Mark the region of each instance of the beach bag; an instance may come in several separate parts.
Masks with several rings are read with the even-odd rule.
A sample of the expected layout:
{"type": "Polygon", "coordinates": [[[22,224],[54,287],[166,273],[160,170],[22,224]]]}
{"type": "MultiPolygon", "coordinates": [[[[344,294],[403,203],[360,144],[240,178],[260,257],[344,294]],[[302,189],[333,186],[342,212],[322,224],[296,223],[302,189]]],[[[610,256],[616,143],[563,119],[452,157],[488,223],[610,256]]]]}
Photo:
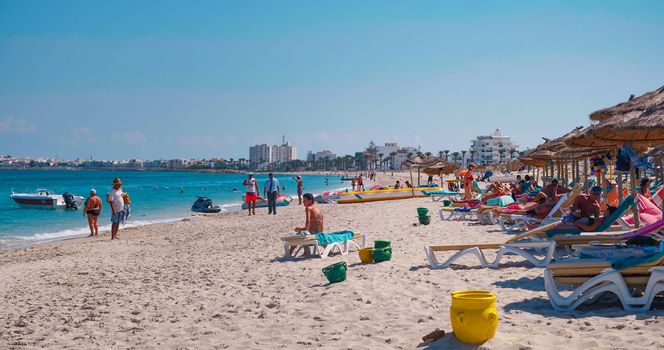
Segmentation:
{"type": "Polygon", "coordinates": [[[127,192],[124,192],[122,195],[123,200],[124,204],[131,204],[131,201],[129,196],[127,192]]]}

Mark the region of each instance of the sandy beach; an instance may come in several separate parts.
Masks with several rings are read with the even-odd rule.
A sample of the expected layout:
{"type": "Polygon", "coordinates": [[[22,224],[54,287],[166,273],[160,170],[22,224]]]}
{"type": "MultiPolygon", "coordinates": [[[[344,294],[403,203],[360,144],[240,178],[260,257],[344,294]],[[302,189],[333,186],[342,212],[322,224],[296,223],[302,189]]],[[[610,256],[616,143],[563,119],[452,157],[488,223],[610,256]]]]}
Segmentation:
{"type": "MultiPolygon", "coordinates": [[[[425,244],[500,242],[508,237],[495,226],[482,226],[474,222],[443,222],[434,213],[430,226],[417,225],[416,207],[426,207],[436,213],[439,204],[426,197],[406,200],[344,205],[318,205],[324,212],[328,231],[348,229],[365,233],[371,246],[376,238],[392,241],[393,260],[377,264],[361,264],[357,253],[291,261],[283,259],[283,247],[279,238],[292,233],[292,228],[304,224],[304,208],[296,205],[280,208],[278,216],[268,216],[266,209],[259,209],[256,216],[247,217],[245,212],[193,217],[184,221],[121,230],[121,241],[110,242],[107,232],[101,237],[76,239],[43,246],[0,251],[0,349],[40,348],[152,348],[306,349],[314,347],[333,349],[521,349],[645,349],[664,348],[663,312],[656,310],[637,315],[624,312],[618,305],[593,305],[568,314],[553,311],[545,294],[541,268],[534,268],[517,257],[508,256],[501,269],[458,268],[439,270],[429,269],[423,248],[425,244]],[[496,292],[500,321],[497,336],[479,347],[461,344],[451,335],[422,346],[420,338],[437,328],[452,332],[449,316],[451,290],[484,289],[496,292]],[[346,282],[329,285],[320,269],[343,259],[350,265],[346,282]]],[[[391,176],[379,175],[382,182],[393,182],[391,176]]]]}

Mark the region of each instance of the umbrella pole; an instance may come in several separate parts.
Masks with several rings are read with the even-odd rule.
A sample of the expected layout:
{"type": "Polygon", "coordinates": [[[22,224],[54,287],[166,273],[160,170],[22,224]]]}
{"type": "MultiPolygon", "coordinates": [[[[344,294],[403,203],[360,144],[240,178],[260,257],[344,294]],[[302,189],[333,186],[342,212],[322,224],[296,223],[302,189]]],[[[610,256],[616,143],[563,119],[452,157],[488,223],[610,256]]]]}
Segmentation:
{"type": "Polygon", "coordinates": [[[419,165],[417,169],[418,171],[418,189],[420,186],[420,175],[421,177],[420,172],[420,168],[419,165]]]}
{"type": "Polygon", "coordinates": [[[638,208],[635,201],[637,192],[636,191],[636,172],[634,166],[630,166],[630,181],[631,193],[633,198],[632,209],[634,220],[634,222],[635,228],[639,228],[640,224],[638,208]]]}
{"type": "Polygon", "coordinates": [[[589,169],[588,158],[585,158],[584,161],[584,187],[583,185],[584,191],[588,192],[588,177],[589,169]]]}
{"type": "Polygon", "coordinates": [[[620,171],[616,171],[616,176],[618,195],[619,201],[620,203],[623,199],[623,183],[622,174],[620,171]]]}
{"type": "Polygon", "coordinates": [[[409,167],[410,177],[411,183],[410,181],[411,185],[411,188],[412,196],[415,197],[414,193],[413,176],[412,171],[412,167],[409,167]]]}
{"type": "Polygon", "coordinates": [[[580,168],[579,163],[580,163],[578,159],[575,160],[576,166],[576,175],[575,182],[576,180],[575,186],[580,180],[581,182],[580,168]]]}

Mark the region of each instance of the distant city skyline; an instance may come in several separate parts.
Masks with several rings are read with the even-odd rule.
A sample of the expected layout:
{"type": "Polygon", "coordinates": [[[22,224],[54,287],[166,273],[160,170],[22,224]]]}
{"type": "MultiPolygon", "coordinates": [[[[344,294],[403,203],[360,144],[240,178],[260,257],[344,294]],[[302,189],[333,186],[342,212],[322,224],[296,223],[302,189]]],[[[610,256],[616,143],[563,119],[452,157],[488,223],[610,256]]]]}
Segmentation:
{"type": "Polygon", "coordinates": [[[257,144],[280,144],[282,134],[299,150],[298,158],[327,149],[341,156],[364,149],[370,141],[417,147],[429,152],[467,150],[478,135],[489,135],[497,128],[524,149],[542,142],[541,137],[555,138],[580,125],[588,125],[590,112],[625,101],[630,94],[639,95],[664,85],[663,45],[656,45],[664,31],[664,1],[592,1],[576,2],[488,1],[477,4],[448,1],[393,2],[376,1],[340,1],[332,3],[302,1],[241,3],[203,0],[185,4],[180,1],[70,1],[65,3],[31,0],[0,0],[0,155],[109,159],[249,158],[248,147],[257,144]]]}

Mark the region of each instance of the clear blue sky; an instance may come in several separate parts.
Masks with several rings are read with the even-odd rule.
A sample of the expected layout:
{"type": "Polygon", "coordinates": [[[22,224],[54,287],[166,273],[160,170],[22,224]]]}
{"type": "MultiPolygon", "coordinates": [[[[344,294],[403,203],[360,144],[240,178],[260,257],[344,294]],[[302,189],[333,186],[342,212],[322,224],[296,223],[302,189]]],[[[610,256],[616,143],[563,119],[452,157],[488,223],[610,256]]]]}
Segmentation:
{"type": "Polygon", "coordinates": [[[664,1],[286,1],[89,1],[0,0],[0,154],[98,158],[103,159],[197,157],[248,157],[248,146],[257,143],[279,143],[283,133],[303,157],[307,150],[329,149],[341,155],[364,148],[372,138],[376,143],[396,142],[430,151],[466,149],[474,137],[499,128],[525,148],[539,144],[541,136],[556,137],[578,125],[588,124],[588,113],[624,101],[632,92],[637,95],[664,85],[664,1]]]}

